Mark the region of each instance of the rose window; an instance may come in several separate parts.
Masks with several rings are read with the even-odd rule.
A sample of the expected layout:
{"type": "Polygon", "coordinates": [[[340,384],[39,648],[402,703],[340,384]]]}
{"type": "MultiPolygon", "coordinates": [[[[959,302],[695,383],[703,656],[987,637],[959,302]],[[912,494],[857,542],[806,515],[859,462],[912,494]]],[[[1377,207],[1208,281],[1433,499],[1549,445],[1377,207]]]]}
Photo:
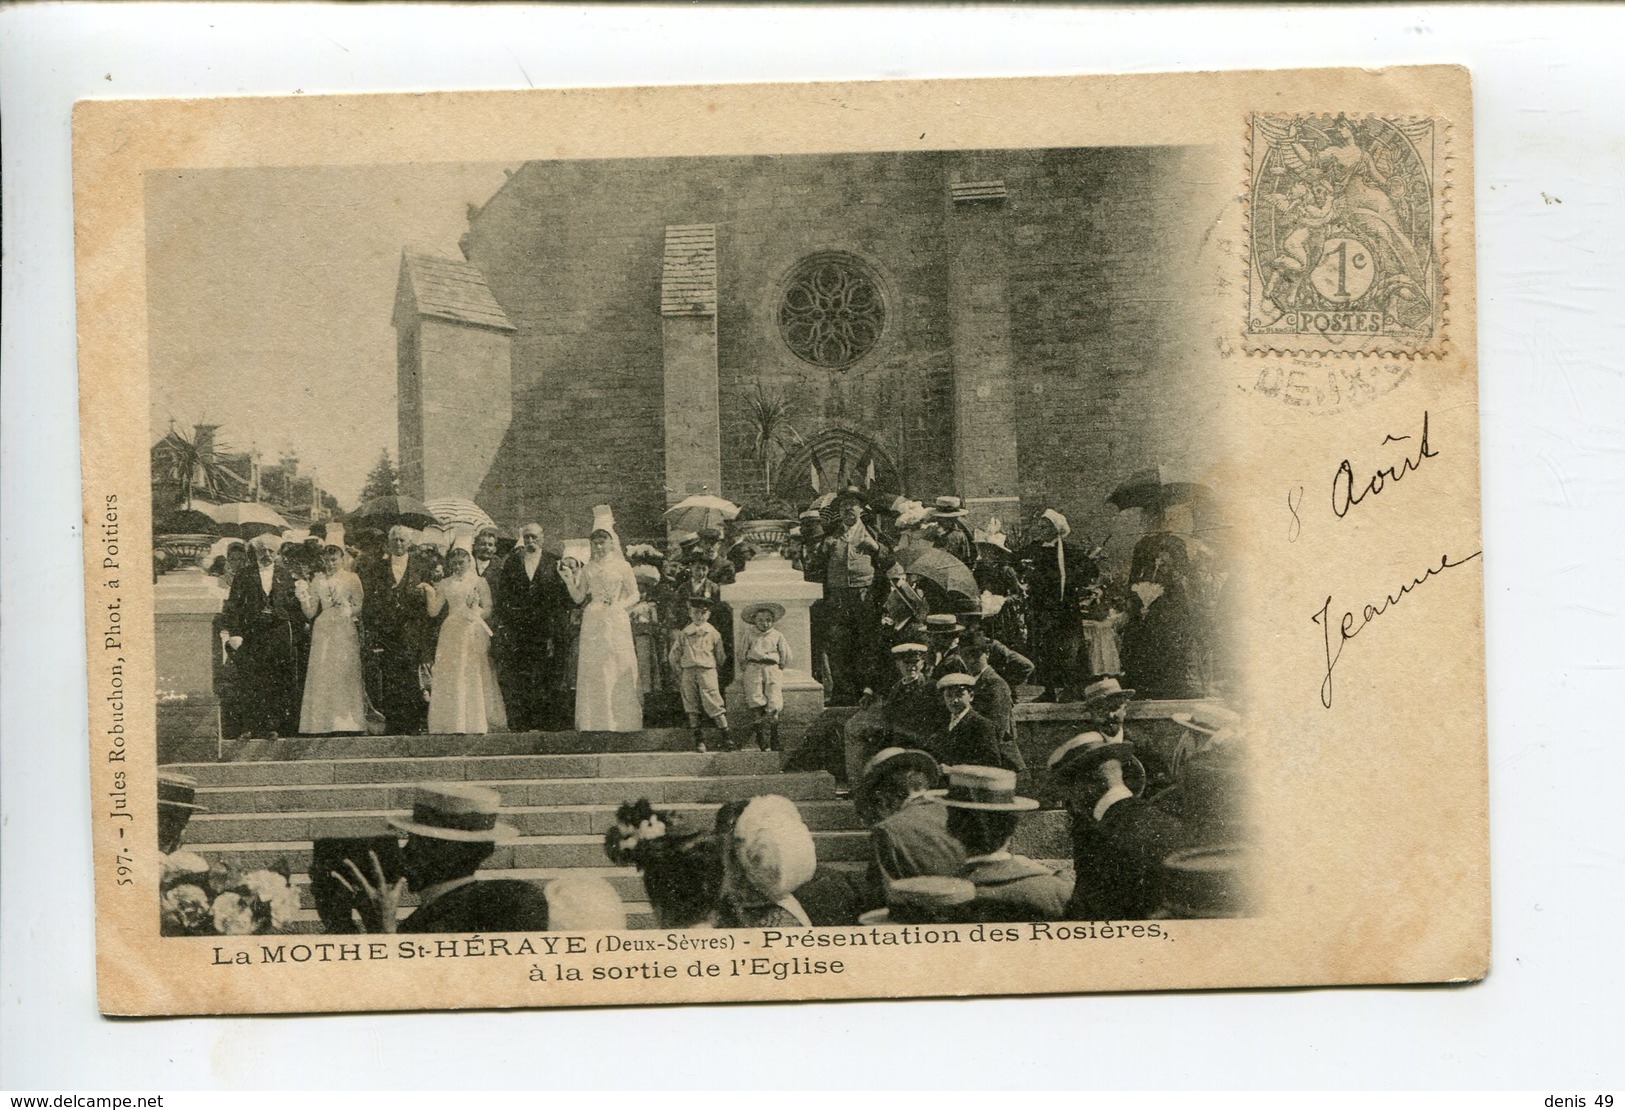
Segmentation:
{"type": "Polygon", "coordinates": [[[792,352],[806,363],[830,369],[845,369],[863,358],[880,340],[885,324],[885,304],[878,282],[854,259],[844,256],[822,255],[803,261],[791,275],[781,301],[778,318],[781,335],[792,352]]]}

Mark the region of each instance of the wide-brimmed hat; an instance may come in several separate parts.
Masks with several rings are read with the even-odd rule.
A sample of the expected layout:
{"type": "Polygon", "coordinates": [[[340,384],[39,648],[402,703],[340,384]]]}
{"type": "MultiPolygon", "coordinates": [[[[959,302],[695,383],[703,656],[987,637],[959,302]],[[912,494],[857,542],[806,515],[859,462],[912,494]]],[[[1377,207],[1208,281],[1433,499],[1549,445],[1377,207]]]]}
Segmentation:
{"type": "Polygon", "coordinates": [[[710,568],[714,562],[713,557],[695,547],[685,553],[682,562],[686,565],[702,565],[710,568]]]}
{"type": "Polygon", "coordinates": [[[967,515],[968,511],[964,508],[962,499],[956,496],[944,495],[936,498],[932,509],[932,515],[938,517],[955,518],[967,515]]]}
{"type": "Polygon", "coordinates": [[[1214,704],[1205,704],[1194,707],[1190,712],[1172,714],[1171,719],[1185,728],[1205,734],[1212,735],[1234,728],[1240,723],[1240,715],[1223,706],[1214,704]]]}
{"type": "Polygon", "coordinates": [[[1079,733],[1058,746],[1048,757],[1047,766],[1050,775],[1058,781],[1066,782],[1089,776],[1098,765],[1113,759],[1120,761],[1123,767],[1125,785],[1137,795],[1144,789],[1146,772],[1136,756],[1134,744],[1126,739],[1112,740],[1097,731],[1079,733]]]}
{"type": "Polygon", "coordinates": [[[741,611],[742,619],[747,622],[753,621],[757,613],[764,611],[771,612],[775,621],[782,619],[786,611],[783,605],[765,600],[747,605],[741,611]]]}
{"type": "Polygon", "coordinates": [[[951,672],[940,677],[935,684],[938,691],[952,688],[973,688],[976,684],[976,679],[970,675],[959,672],[951,672]]]}
{"type": "Polygon", "coordinates": [[[928,645],[910,642],[893,645],[890,650],[894,656],[909,654],[926,655],[929,651],[928,645]]]}
{"type": "Polygon", "coordinates": [[[638,564],[633,566],[634,577],[640,582],[657,583],[661,580],[661,570],[657,567],[645,564],[638,564]]]}
{"type": "Polygon", "coordinates": [[[887,908],[864,912],[857,920],[864,925],[893,923],[906,924],[927,924],[941,920],[946,912],[970,902],[976,897],[976,886],[971,880],[943,875],[921,875],[898,879],[887,885],[887,908]]]}
{"type": "Polygon", "coordinates": [[[940,779],[941,769],[935,758],[923,750],[891,746],[876,752],[865,764],[859,774],[857,786],[853,794],[860,799],[867,798],[884,776],[906,769],[916,769],[924,772],[931,777],[933,788],[940,779]]]}
{"type": "Polygon", "coordinates": [[[732,828],[733,854],[745,879],[768,900],[778,901],[812,879],[816,869],[816,851],[813,838],[794,803],[781,795],[762,795],[753,798],[744,806],[732,828]]]}
{"type": "Polygon", "coordinates": [[[709,610],[715,606],[716,601],[708,596],[704,595],[695,595],[685,599],[686,606],[703,608],[709,610]]]}
{"type": "Polygon", "coordinates": [[[1226,917],[1240,916],[1246,912],[1246,884],[1248,872],[1256,854],[1255,850],[1244,844],[1223,843],[1190,847],[1177,850],[1165,858],[1162,865],[1163,895],[1166,910],[1175,916],[1185,918],[1226,917]]]}
{"type": "Polygon", "coordinates": [[[991,811],[1020,812],[1038,809],[1038,800],[1015,795],[1017,772],[1001,768],[972,765],[959,765],[945,768],[950,783],[946,789],[930,791],[930,795],[949,807],[991,811]]]}
{"type": "Polygon", "coordinates": [[[956,614],[932,614],[927,616],[925,622],[928,633],[938,633],[945,634],[965,631],[956,614]]]}
{"type": "Polygon", "coordinates": [[[723,537],[723,533],[718,529],[709,526],[701,528],[697,531],[696,535],[699,540],[706,542],[713,542],[720,541],[723,537]]]}
{"type": "Polygon", "coordinates": [[[1084,687],[1081,704],[1085,708],[1094,703],[1110,701],[1120,698],[1126,701],[1133,698],[1136,692],[1133,688],[1123,688],[1117,678],[1108,675],[1084,687]]]}
{"type": "Polygon", "coordinates": [[[501,798],[496,790],[464,783],[424,783],[417,787],[410,819],[394,817],[387,819],[391,827],[409,834],[435,839],[465,842],[504,842],[517,838],[518,832],[511,826],[497,821],[501,798]]]}
{"type": "Polygon", "coordinates": [[[209,813],[208,807],[195,803],[197,783],[194,777],[176,772],[160,771],[158,775],[158,806],[182,809],[196,813],[209,813]]]}
{"type": "Polygon", "coordinates": [[[840,509],[849,504],[856,504],[862,507],[868,507],[868,500],[860,489],[854,486],[850,486],[835,494],[831,502],[831,508],[840,509]]]}

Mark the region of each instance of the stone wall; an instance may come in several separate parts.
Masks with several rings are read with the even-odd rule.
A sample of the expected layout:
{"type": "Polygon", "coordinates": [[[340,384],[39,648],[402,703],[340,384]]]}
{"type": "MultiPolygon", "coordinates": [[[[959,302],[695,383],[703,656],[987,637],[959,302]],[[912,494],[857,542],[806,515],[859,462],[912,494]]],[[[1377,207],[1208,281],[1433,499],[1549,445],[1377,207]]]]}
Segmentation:
{"type": "MultiPolygon", "coordinates": [[[[745,502],[762,495],[762,472],[750,453],[747,399],[757,382],[792,401],[791,424],[803,438],[836,426],[869,435],[896,461],[905,492],[925,499],[953,489],[955,415],[949,181],[963,175],[940,153],[526,163],[473,219],[465,248],[512,322],[513,422],[478,497],[494,515],[511,523],[537,517],[554,537],[581,534],[595,501],[613,502],[626,538],[659,534],[659,513],[667,505],[660,285],[665,228],[675,224],[715,224],[718,283],[717,335],[723,495],[745,502]],[[887,304],[887,335],[872,353],[846,372],[819,369],[798,361],[779,337],[776,311],[785,278],[800,259],[823,250],[855,255],[879,278],[887,304]]],[[[1179,466],[1192,454],[1174,323],[1182,305],[1178,150],[991,151],[976,157],[975,171],[1005,180],[1008,196],[989,218],[1002,219],[1021,506],[1026,515],[1052,504],[1101,539],[1114,523],[1103,497],[1128,473],[1160,461],[1179,466]]],[[[810,495],[805,474],[785,474],[783,492],[810,495]]],[[[998,289],[996,274],[983,284],[970,272],[972,288],[998,289]]]]}

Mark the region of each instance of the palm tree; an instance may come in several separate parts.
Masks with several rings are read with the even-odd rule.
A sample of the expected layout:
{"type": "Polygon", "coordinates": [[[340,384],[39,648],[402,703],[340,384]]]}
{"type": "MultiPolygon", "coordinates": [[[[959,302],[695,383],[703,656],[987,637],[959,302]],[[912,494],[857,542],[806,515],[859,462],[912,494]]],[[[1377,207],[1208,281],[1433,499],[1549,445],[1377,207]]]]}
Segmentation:
{"type": "Polygon", "coordinates": [[[754,392],[746,397],[747,417],[752,435],[752,454],[763,470],[765,498],[772,499],[773,465],[782,458],[789,443],[800,439],[789,423],[789,402],[781,395],[768,393],[760,381],[755,383],[754,392]]]}
{"type": "Polygon", "coordinates": [[[163,479],[176,483],[180,490],[180,509],[192,509],[195,494],[203,493],[217,500],[226,498],[229,491],[244,485],[244,479],[225,464],[229,454],[213,438],[213,426],[203,425],[190,437],[172,424],[167,433],[153,449],[154,474],[163,479]]]}

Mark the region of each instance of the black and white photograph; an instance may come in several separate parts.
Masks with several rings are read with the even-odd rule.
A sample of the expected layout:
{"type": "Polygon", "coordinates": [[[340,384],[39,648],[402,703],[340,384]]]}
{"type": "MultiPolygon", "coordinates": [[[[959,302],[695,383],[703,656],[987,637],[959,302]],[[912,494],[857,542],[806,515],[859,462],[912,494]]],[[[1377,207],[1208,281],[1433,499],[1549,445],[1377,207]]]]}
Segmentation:
{"type": "Polygon", "coordinates": [[[1470,421],[1472,284],[1451,267],[1471,251],[1468,86],[1443,67],[1373,75],[1308,71],[1038,81],[719,88],[80,105],[79,136],[83,422],[92,786],[115,801],[97,827],[101,926],[140,959],[100,947],[103,1007],[116,1014],[597,1005],[1474,979],[1487,958],[1476,428],[1470,421]],[[1446,758],[1375,779],[1364,746],[1405,721],[1446,758]],[[1259,289],[1293,332],[1258,329],[1259,289]],[[1414,679],[1441,642],[1470,645],[1414,679]],[[1416,810],[1445,787],[1461,804],[1416,810]],[[1378,890],[1401,913],[1367,915],[1378,890]]]}

